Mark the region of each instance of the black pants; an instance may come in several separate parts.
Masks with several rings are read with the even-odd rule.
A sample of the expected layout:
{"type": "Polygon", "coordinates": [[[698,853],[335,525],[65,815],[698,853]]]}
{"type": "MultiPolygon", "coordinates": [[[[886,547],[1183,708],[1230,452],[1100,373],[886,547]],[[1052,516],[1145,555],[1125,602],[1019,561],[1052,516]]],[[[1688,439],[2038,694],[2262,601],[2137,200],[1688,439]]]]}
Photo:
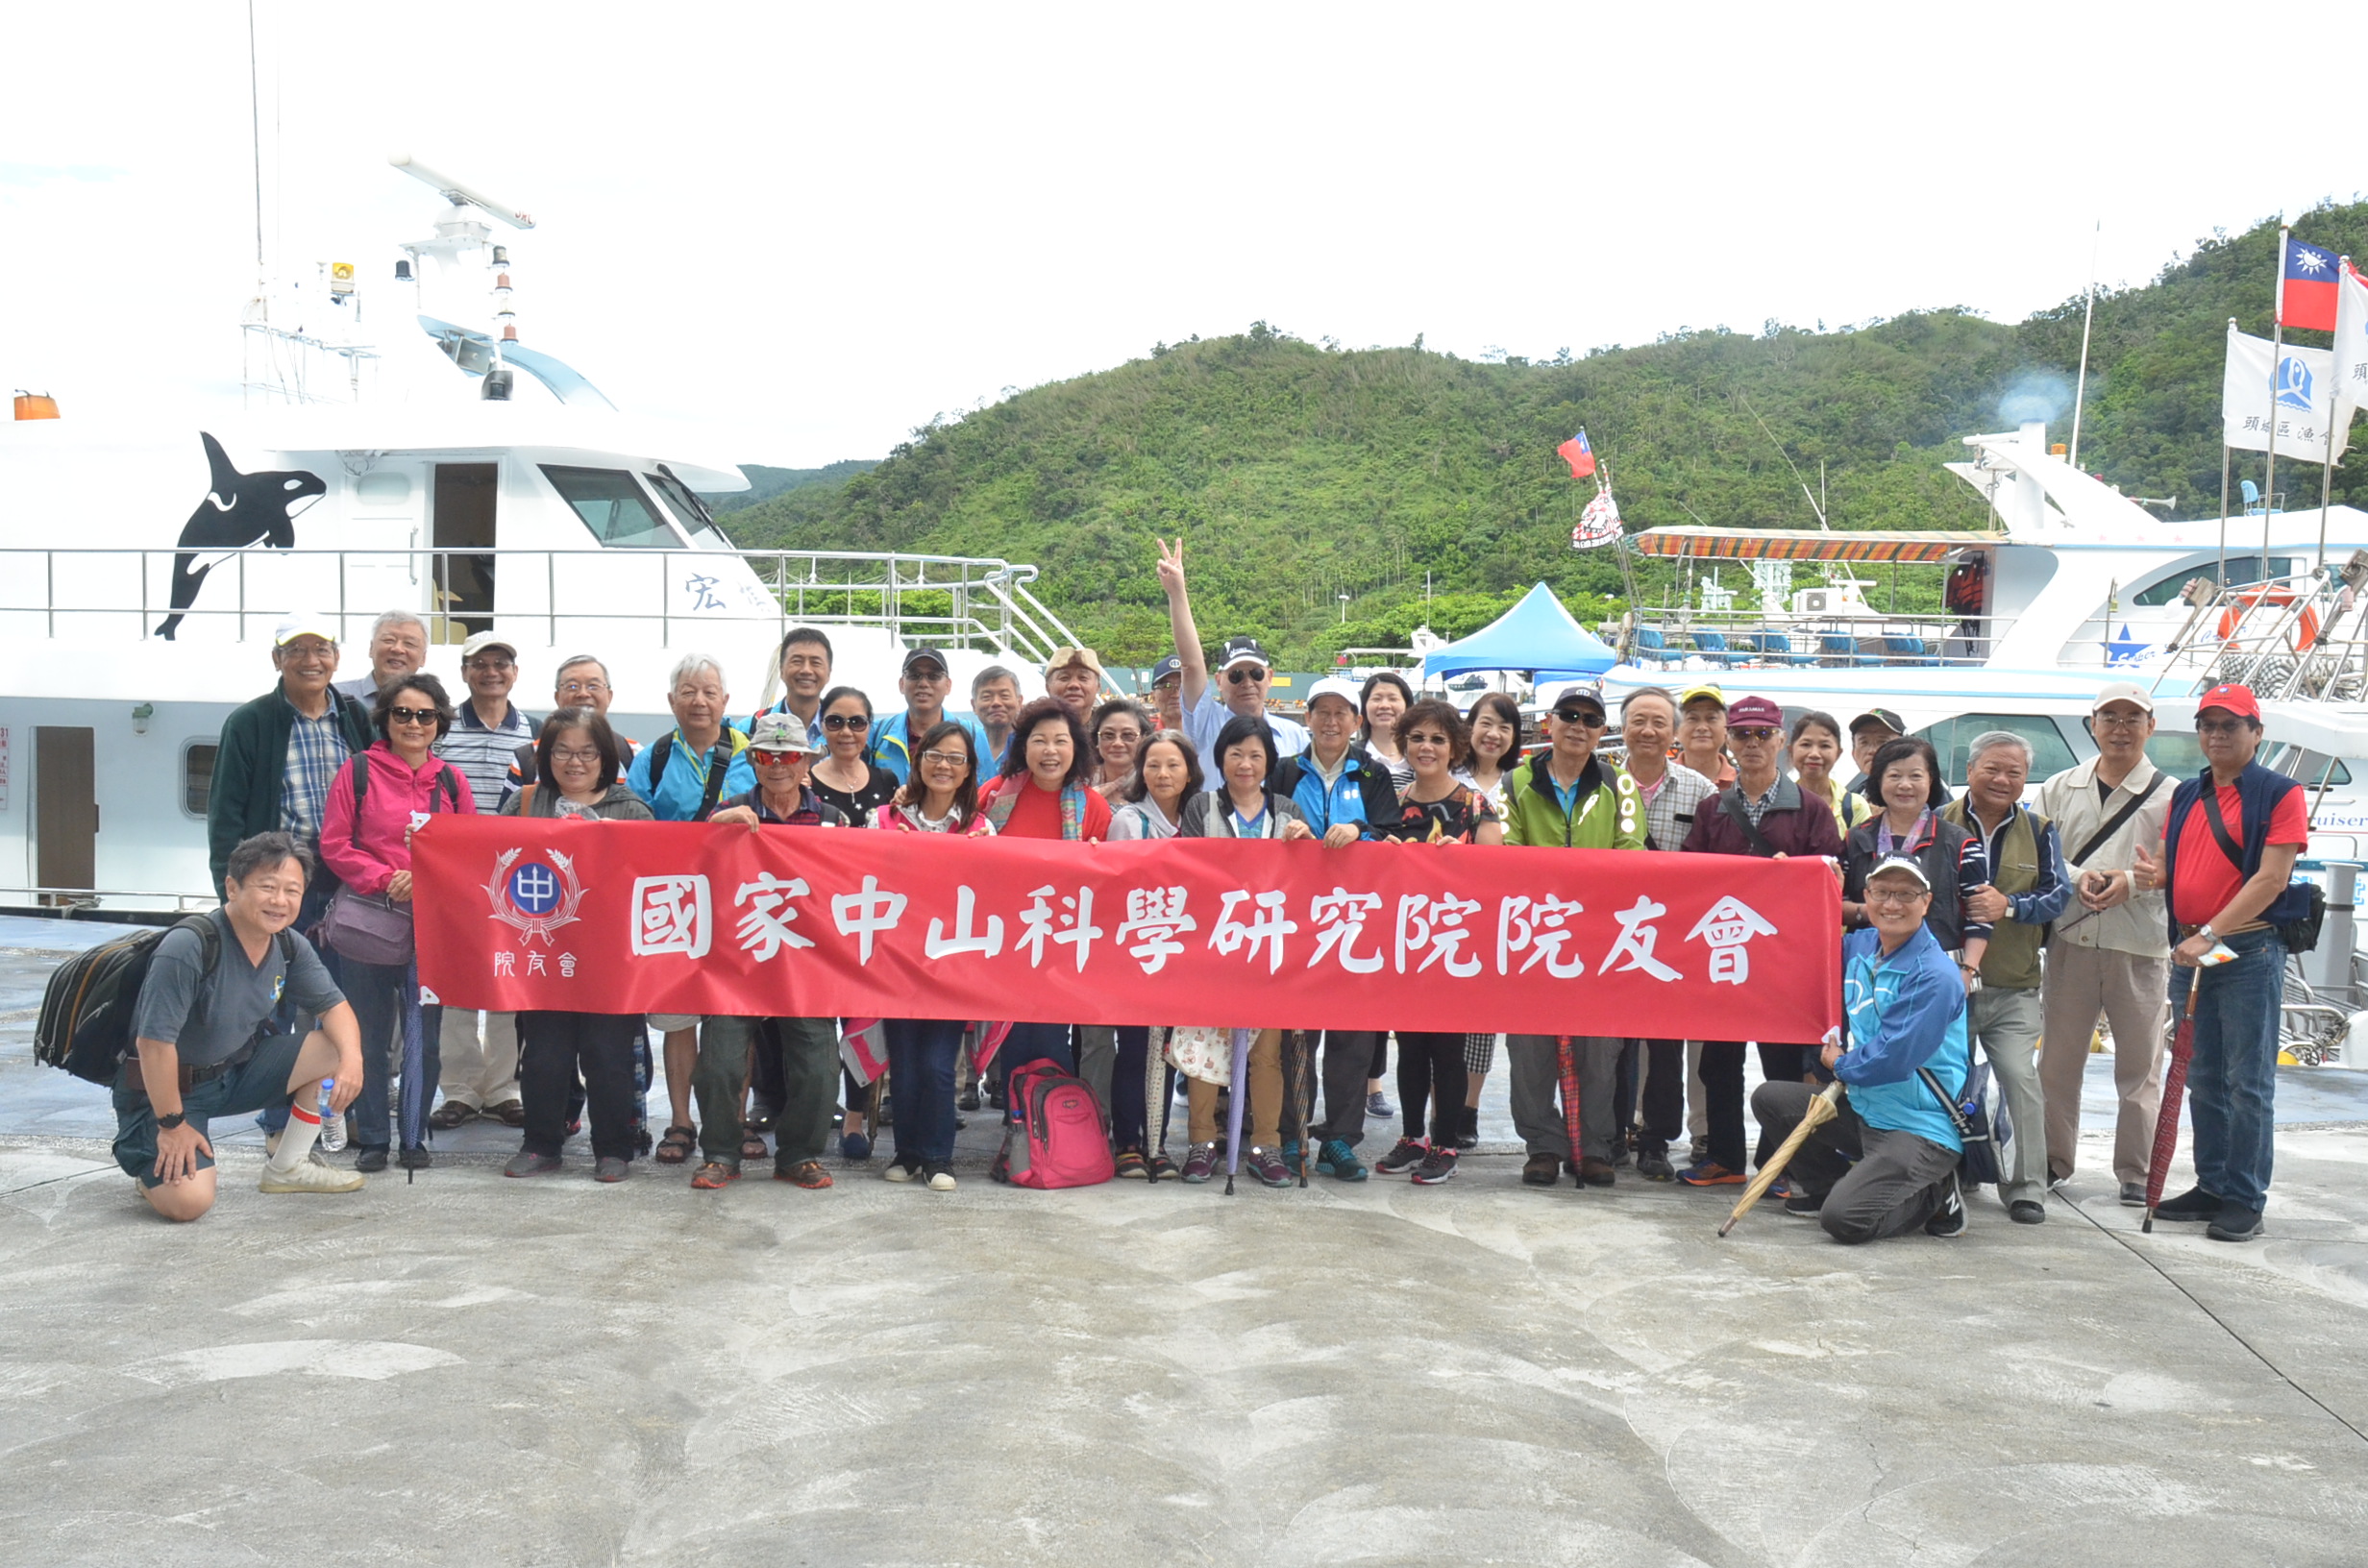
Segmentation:
{"type": "Polygon", "coordinates": [[[1638,1146],[1643,1151],[1665,1155],[1668,1146],[1684,1133],[1684,1087],[1688,1073],[1684,1041],[1643,1041],[1633,1043],[1641,1044],[1645,1069],[1640,1100],[1641,1119],[1638,1146]]]}
{"type": "Polygon", "coordinates": [[[1387,1072],[1389,1031],[1381,1031],[1373,1034],[1370,1060],[1366,1075],[1369,1080],[1380,1080],[1387,1072]]]}
{"type": "Polygon", "coordinates": [[[1417,1139],[1423,1137],[1425,1102],[1429,1102],[1430,1138],[1451,1148],[1461,1127],[1464,1105],[1468,1087],[1468,1072],[1464,1058],[1464,1033],[1400,1032],[1397,1081],[1406,1138],[1417,1139]]]}
{"type": "MultiPolygon", "coordinates": [[[[1709,1159],[1729,1171],[1746,1170],[1743,1126],[1744,1041],[1714,1041],[1703,1043],[1700,1069],[1708,1126],[1709,1159]]],[[[1678,1069],[1682,1076],[1683,1060],[1681,1051],[1678,1069]]]]}
{"type": "Polygon", "coordinates": [[[1386,1056],[1388,1032],[1323,1031],[1321,1049],[1321,1077],[1324,1118],[1316,1132],[1320,1140],[1340,1140],[1353,1149],[1363,1140],[1368,1101],[1367,1081],[1377,1075],[1370,1066],[1376,1053],[1386,1056]]]}
{"type": "MultiPolygon", "coordinates": [[[[1811,1057],[1811,1048],[1800,1044],[1772,1044],[1764,1042],[1757,1045],[1764,1081],[1772,1083],[1802,1084],[1811,1057]]],[[[1754,1153],[1754,1166],[1764,1165],[1773,1154],[1785,1135],[1763,1124],[1754,1153]]]]}
{"type": "Polygon", "coordinates": [[[545,1011],[520,1014],[518,1020],[521,1042],[519,1084],[525,1117],[523,1146],[527,1153],[556,1157],[561,1151],[579,1070],[584,1087],[594,1157],[630,1159],[636,1147],[633,1117],[634,1039],[643,1029],[643,1016],[545,1011]]]}
{"type": "Polygon", "coordinates": [[[1175,1069],[1162,1062],[1155,1064],[1162,1077],[1155,1121],[1147,1131],[1147,1073],[1153,1070],[1148,1026],[1120,1026],[1115,1030],[1116,1053],[1108,1108],[1114,1146],[1118,1151],[1135,1151],[1147,1155],[1164,1150],[1169,1110],[1174,1091],[1175,1069]]]}

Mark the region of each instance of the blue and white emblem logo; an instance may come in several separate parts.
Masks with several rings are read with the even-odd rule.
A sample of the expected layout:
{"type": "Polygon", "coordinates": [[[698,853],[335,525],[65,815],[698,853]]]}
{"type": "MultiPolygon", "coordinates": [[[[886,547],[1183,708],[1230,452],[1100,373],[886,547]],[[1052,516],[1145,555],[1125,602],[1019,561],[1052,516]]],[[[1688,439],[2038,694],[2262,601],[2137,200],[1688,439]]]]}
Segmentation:
{"type": "Polygon", "coordinates": [[[580,919],[576,913],[584,893],[569,857],[555,850],[541,850],[530,859],[523,848],[512,848],[498,856],[485,888],[491,904],[491,918],[514,927],[529,941],[541,940],[548,945],[555,931],[580,919]]]}
{"type": "Polygon", "coordinates": [[[2307,364],[2297,355],[2281,357],[2278,371],[2276,403],[2279,406],[2306,412],[2312,411],[2313,378],[2307,364]]]}

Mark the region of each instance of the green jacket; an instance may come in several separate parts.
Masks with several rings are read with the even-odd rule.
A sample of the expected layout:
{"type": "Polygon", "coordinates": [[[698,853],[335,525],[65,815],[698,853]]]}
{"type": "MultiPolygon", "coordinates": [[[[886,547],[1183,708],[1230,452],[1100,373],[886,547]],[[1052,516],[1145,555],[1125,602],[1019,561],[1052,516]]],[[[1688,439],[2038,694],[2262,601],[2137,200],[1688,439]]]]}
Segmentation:
{"type": "Polygon", "coordinates": [[[1509,811],[1505,823],[1505,844],[1518,845],[1638,849],[1645,848],[1646,829],[1641,794],[1626,771],[1591,756],[1577,782],[1571,811],[1565,813],[1555,790],[1546,752],[1519,764],[1510,776],[1506,789],[1509,811]]]}
{"type": "MultiPolygon", "coordinates": [[[[211,874],[218,893],[223,889],[230,854],[243,839],[280,827],[280,803],[294,709],[284,697],[284,683],[234,710],[225,722],[219,736],[208,804],[208,830],[211,874]]],[[[358,754],[376,738],[367,709],[351,696],[332,690],[330,698],[341,716],[348,747],[358,754]]]]}

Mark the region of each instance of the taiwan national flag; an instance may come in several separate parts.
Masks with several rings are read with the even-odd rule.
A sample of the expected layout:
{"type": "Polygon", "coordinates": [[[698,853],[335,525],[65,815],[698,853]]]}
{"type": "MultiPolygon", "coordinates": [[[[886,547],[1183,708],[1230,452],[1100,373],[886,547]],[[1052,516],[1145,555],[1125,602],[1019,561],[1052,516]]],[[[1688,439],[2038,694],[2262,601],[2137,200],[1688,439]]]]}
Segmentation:
{"type": "MultiPolygon", "coordinates": [[[[1583,427],[1577,433],[1555,450],[1569,465],[1572,478],[1579,478],[1592,476],[1595,471],[1595,460],[1583,427]]],[[[2331,290],[2329,308],[2331,329],[2332,322],[2332,295],[2331,290]]]]}
{"type": "Polygon", "coordinates": [[[2333,253],[2288,238],[2284,242],[2282,272],[2279,323],[2282,327],[2333,331],[2336,325],[2337,257],[2333,253]]]}

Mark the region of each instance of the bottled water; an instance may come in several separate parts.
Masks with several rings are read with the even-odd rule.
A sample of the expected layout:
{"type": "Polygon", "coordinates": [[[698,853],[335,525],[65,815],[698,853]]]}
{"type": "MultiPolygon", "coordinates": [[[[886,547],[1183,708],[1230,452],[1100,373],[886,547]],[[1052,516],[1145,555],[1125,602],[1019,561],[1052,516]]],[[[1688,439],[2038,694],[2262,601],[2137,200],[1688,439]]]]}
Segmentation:
{"type": "Polygon", "coordinates": [[[323,1079],[320,1089],[318,1111],[321,1117],[321,1131],[318,1138],[318,1146],[326,1152],[338,1152],[346,1146],[347,1139],[344,1115],[332,1110],[332,1098],[335,1081],[332,1079],[323,1079]]]}

